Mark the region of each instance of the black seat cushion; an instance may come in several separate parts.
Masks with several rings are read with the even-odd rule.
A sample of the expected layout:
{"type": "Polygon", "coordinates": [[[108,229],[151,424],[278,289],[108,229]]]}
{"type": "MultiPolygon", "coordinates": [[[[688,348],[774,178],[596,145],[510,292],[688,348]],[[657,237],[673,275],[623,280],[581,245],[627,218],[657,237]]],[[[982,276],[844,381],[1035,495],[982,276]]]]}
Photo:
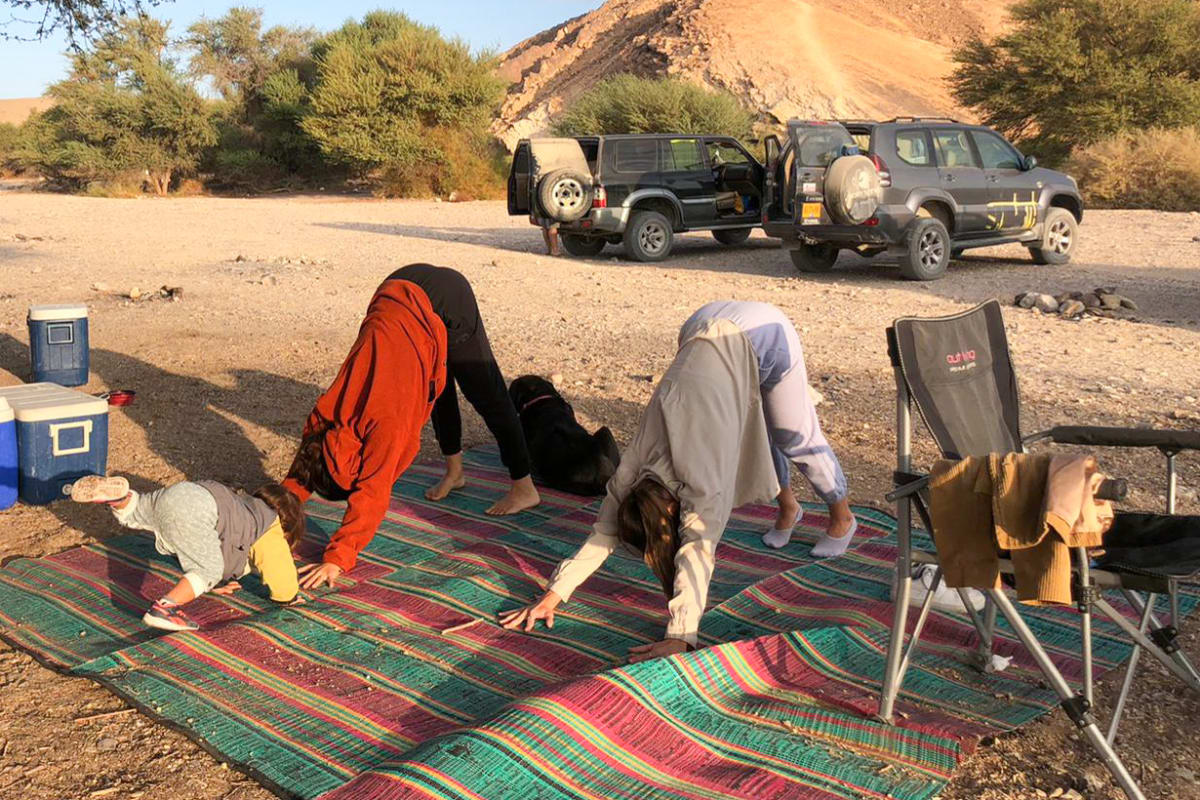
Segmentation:
{"type": "Polygon", "coordinates": [[[1191,577],[1200,573],[1200,516],[1169,515],[1145,513],[1119,513],[1104,538],[1104,555],[1096,560],[1103,569],[1117,572],[1128,571],[1146,574],[1191,577]]]}

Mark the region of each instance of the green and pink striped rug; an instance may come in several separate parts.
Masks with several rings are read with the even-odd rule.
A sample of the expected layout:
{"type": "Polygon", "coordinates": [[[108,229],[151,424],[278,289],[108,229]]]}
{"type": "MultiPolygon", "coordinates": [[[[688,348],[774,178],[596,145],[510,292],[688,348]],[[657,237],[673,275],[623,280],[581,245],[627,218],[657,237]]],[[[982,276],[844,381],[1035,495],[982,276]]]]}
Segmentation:
{"type": "MultiPolygon", "coordinates": [[[[416,466],[397,484],[389,516],[355,570],[305,606],[276,608],[251,585],[232,597],[205,596],[190,607],[203,630],[163,636],[143,628],[139,615],[180,576],[176,563],[157,554],[146,535],[121,536],[41,559],[18,559],[0,570],[0,635],[55,669],[92,678],[285,797],[361,800],[452,798],[565,800],[583,798],[931,798],[980,736],[1024,724],[1054,705],[1031,661],[1003,636],[997,648],[1016,662],[1002,675],[982,676],[966,667],[972,631],[963,618],[935,612],[906,684],[898,728],[871,721],[887,638],[894,520],[883,512],[860,507],[861,532],[850,554],[814,564],[807,552],[824,520],[811,506],[791,547],[767,552],[758,538],[773,516],[769,508],[740,509],[721,543],[700,652],[623,667],[629,647],[660,638],[666,608],[657,582],[639,560],[618,554],[561,610],[553,630],[525,636],[496,626],[496,613],[536,598],[556,561],[576,550],[599,502],[546,491],[540,507],[512,518],[489,518],[482,512],[507,485],[493,451],[471,453],[470,485],[441,504],[429,504],[421,494],[438,470],[416,466]]],[[[1030,620],[1070,679],[1077,676],[1079,643],[1069,610],[1036,610],[1030,620]]],[[[313,501],[304,556],[315,557],[341,517],[341,506],[313,501]]],[[[1096,653],[1102,669],[1118,664],[1129,652],[1112,630],[1100,624],[1096,653]]]]}

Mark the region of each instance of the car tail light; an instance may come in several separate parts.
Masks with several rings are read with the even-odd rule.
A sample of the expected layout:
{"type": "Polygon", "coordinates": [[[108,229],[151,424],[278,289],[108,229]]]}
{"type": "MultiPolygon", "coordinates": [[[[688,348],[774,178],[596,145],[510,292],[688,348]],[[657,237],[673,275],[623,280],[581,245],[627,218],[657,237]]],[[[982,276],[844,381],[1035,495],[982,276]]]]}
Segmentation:
{"type": "Polygon", "coordinates": [[[870,154],[869,157],[873,163],[879,176],[881,186],[886,188],[891,186],[891,180],[890,173],[886,164],[880,156],[876,154],[870,154]]]}
{"type": "Polygon", "coordinates": [[[862,224],[869,227],[873,227],[878,226],[879,222],[878,217],[873,216],[867,220],[862,224]]]}
{"type": "Polygon", "coordinates": [[[597,209],[603,209],[607,207],[607,196],[606,191],[603,186],[597,186],[593,198],[592,208],[597,209]]]}

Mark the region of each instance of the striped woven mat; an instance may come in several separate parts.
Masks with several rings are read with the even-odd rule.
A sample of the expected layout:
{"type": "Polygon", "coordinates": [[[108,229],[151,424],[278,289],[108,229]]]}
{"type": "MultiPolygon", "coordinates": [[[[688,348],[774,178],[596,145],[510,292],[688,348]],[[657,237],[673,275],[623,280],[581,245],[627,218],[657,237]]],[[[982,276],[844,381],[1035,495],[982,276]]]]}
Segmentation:
{"type": "MultiPolygon", "coordinates": [[[[1002,631],[996,650],[1016,660],[1004,674],[983,676],[966,667],[972,644],[966,619],[934,611],[904,688],[896,728],[871,721],[886,649],[894,521],[883,512],[862,507],[855,547],[845,557],[814,563],[808,549],[824,525],[823,508],[808,506],[793,543],[781,551],[766,551],[758,538],[774,516],[769,507],[738,510],[720,546],[700,652],[622,667],[628,648],[660,638],[666,609],[659,585],[640,560],[618,553],[558,613],[554,630],[528,635],[501,630],[494,616],[537,597],[555,563],[579,547],[599,502],[546,491],[539,508],[506,519],[482,513],[508,485],[493,450],[469,453],[469,487],[437,505],[424,501],[423,490],[440,474],[436,467],[415,466],[396,485],[389,515],[355,570],[306,605],[279,609],[250,578],[233,597],[205,596],[188,607],[203,630],[162,636],[139,622],[145,607],[180,577],[177,563],[156,553],[148,535],[121,535],[42,559],[17,559],[0,571],[0,635],[51,667],[95,680],[284,796],[330,800],[453,798],[565,800],[569,798],[929,798],[936,794],[980,736],[1027,723],[1055,704],[1030,659],[1002,631]]],[[[1071,611],[1036,609],[1027,618],[1070,680],[1080,673],[1078,636],[1071,611]]],[[[342,506],[313,500],[302,554],[315,559],[341,518],[342,506]]],[[[1129,655],[1113,629],[1098,621],[1096,655],[1101,671],[1129,655]]]]}

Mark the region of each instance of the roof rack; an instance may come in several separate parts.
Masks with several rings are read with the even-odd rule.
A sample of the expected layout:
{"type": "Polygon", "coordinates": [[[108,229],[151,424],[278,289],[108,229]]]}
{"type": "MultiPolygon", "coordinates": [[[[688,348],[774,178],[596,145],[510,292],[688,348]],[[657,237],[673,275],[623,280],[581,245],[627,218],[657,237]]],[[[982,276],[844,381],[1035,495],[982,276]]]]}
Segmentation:
{"type": "Polygon", "coordinates": [[[940,116],[919,117],[917,116],[898,116],[886,121],[890,123],[903,122],[945,122],[955,124],[963,124],[958,120],[950,117],[940,116]]]}

